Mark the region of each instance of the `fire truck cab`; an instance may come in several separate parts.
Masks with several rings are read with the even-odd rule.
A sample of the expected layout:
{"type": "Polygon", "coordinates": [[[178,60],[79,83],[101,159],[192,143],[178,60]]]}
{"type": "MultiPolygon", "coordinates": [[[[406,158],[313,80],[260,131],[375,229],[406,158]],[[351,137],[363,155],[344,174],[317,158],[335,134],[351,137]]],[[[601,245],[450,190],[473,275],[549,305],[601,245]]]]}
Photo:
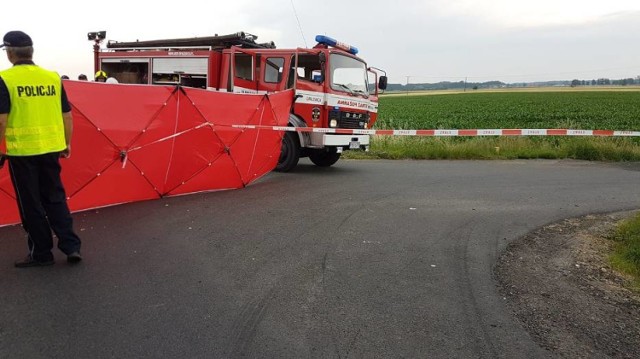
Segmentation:
{"type": "MultiPolygon", "coordinates": [[[[295,99],[289,120],[289,126],[319,128],[370,129],[377,117],[379,91],[386,89],[387,79],[385,71],[368,67],[362,59],[356,56],[358,50],[354,47],[320,35],[316,37],[317,44],[313,48],[277,49],[273,43],[256,43],[257,36],[240,32],[232,35],[176,39],[124,42],[108,41],[106,49],[100,48],[98,38],[94,47],[95,71],[105,71],[109,76],[117,79],[120,84],[176,85],[243,94],[259,94],[294,89],[295,99]]],[[[283,136],[281,155],[276,169],[285,172],[295,168],[300,157],[308,157],[316,165],[326,167],[335,164],[344,150],[369,150],[370,139],[368,134],[343,134],[301,131],[292,132],[286,131],[283,136]]]]}

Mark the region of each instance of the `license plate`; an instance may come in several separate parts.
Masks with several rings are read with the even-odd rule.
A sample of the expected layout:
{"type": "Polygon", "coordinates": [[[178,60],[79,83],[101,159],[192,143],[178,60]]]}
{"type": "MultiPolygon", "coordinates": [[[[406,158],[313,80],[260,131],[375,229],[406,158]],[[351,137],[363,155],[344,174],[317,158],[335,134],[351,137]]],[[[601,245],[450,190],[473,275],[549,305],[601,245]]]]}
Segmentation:
{"type": "Polygon", "coordinates": [[[358,141],[351,141],[349,147],[351,149],[360,149],[360,142],[358,141]]]}

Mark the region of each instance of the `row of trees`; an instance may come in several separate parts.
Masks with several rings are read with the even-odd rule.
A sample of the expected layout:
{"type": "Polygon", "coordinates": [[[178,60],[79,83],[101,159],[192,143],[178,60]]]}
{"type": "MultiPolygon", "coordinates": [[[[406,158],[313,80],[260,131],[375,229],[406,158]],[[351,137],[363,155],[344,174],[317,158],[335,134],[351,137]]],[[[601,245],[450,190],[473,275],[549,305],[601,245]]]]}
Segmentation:
{"type": "Polygon", "coordinates": [[[483,89],[513,87],[538,87],[561,86],[569,86],[573,87],[582,86],[603,86],[610,85],[617,86],[640,85],[640,75],[634,78],[616,79],[602,78],[586,80],[575,79],[571,81],[550,81],[536,82],[514,83],[505,83],[500,81],[472,82],[461,81],[455,82],[445,81],[434,83],[426,83],[388,84],[387,91],[416,91],[433,90],[456,89],[483,89]]]}
{"type": "Polygon", "coordinates": [[[624,86],[631,85],[640,85],[640,75],[635,78],[629,78],[613,80],[607,78],[603,78],[588,80],[583,80],[575,79],[571,81],[571,87],[582,86],[612,85],[624,86]]]}
{"type": "Polygon", "coordinates": [[[575,79],[571,81],[552,81],[540,82],[518,83],[504,83],[499,81],[477,82],[464,82],[466,81],[452,82],[446,81],[435,83],[420,83],[398,84],[389,84],[387,90],[390,91],[417,91],[432,90],[455,89],[482,89],[493,88],[516,87],[535,87],[558,86],[569,86],[573,87],[582,86],[617,86],[640,85],[640,76],[635,78],[615,79],[603,78],[588,80],[575,79]]]}
{"type": "Polygon", "coordinates": [[[457,82],[443,81],[444,82],[432,83],[420,83],[398,84],[388,84],[387,91],[415,91],[434,90],[457,89],[467,89],[490,88],[499,88],[508,86],[504,83],[499,81],[477,82],[469,82],[461,81],[457,82]]]}

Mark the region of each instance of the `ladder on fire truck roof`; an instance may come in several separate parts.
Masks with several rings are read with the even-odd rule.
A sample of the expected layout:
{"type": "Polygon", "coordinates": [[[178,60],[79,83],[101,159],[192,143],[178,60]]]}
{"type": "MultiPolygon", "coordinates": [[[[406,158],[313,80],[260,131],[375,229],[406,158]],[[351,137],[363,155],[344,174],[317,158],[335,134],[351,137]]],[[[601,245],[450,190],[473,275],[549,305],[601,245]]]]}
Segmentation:
{"type": "Polygon", "coordinates": [[[274,42],[264,43],[256,43],[257,36],[243,32],[226,35],[218,35],[206,37],[181,38],[177,39],[167,39],[127,42],[109,41],[105,47],[111,49],[150,48],[171,48],[194,47],[209,47],[213,49],[224,49],[233,46],[237,46],[245,48],[263,48],[276,49],[274,42]]]}

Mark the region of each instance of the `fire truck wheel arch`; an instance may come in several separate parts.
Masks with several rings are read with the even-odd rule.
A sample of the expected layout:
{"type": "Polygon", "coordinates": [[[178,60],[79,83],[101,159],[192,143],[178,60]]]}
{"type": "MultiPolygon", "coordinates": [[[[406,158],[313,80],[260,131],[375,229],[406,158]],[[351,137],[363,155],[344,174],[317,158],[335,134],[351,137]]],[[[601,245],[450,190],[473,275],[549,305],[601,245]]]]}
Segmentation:
{"type": "Polygon", "coordinates": [[[280,172],[287,172],[293,169],[297,164],[299,160],[300,156],[300,145],[297,134],[292,132],[286,132],[283,136],[282,143],[282,147],[276,170],[280,172]]]}
{"type": "MultiPolygon", "coordinates": [[[[293,114],[290,114],[289,119],[289,126],[300,128],[301,127],[307,127],[307,125],[305,121],[299,117],[293,114]]],[[[309,135],[308,133],[298,132],[298,136],[299,144],[302,147],[306,147],[310,144],[310,140],[309,135]]]]}

